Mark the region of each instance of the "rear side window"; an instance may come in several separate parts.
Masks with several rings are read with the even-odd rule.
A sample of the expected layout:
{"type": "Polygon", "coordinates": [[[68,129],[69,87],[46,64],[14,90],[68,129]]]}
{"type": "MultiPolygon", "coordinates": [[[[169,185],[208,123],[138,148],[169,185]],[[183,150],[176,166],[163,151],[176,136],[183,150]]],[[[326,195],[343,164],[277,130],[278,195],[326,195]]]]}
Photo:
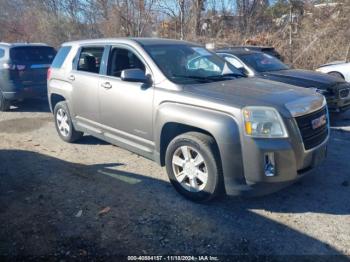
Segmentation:
{"type": "Polygon", "coordinates": [[[45,46],[24,46],[20,47],[14,47],[10,49],[10,59],[15,62],[20,63],[36,63],[51,64],[54,58],[56,53],[54,48],[45,46]]]}
{"type": "Polygon", "coordinates": [[[0,47],[0,58],[4,57],[5,53],[4,49],[1,49],[0,47]]]}
{"type": "Polygon", "coordinates": [[[79,71],[83,71],[93,73],[99,73],[100,69],[100,66],[104,50],[104,47],[85,47],[81,49],[81,51],[78,62],[77,70],[79,71]]]}
{"type": "Polygon", "coordinates": [[[71,49],[71,46],[65,46],[60,48],[52,63],[51,67],[54,68],[61,68],[65,60],[71,49]]]}

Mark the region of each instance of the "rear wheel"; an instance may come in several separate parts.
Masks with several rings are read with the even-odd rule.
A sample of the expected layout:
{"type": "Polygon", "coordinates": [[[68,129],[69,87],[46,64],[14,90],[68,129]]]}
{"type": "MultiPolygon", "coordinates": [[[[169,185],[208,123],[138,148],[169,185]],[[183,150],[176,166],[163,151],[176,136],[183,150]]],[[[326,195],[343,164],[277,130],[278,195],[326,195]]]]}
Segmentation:
{"type": "Polygon", "coordinates": [[[5,112],[3,111],[8,111],[10,108],[10,101],[9,101],[4,97],[2,92],[0,90],[0,111],[5,112]]]}
{"type": "Polygon", "coordinates": [[[194,132],[188,132],[174,138],[170,143],[166,152],[166,168],[170,181],[178,192],[187,198],[194,201],[207,201],[212,199],[220,193],[222,175],[220,166],[219,155],[215,141],[212,137],[202,133],[194,132]]]}
{"type": "Polygon", "coordinates": [[[75,130],[74,126],[73,126],[68,108],[68,107],[65,101],[64,101],[57,103],[54,109],[55,124],[56,128],[57,131],[62,140],[71,143],[76,141],[82,137],[84,133],[75,130]]]}

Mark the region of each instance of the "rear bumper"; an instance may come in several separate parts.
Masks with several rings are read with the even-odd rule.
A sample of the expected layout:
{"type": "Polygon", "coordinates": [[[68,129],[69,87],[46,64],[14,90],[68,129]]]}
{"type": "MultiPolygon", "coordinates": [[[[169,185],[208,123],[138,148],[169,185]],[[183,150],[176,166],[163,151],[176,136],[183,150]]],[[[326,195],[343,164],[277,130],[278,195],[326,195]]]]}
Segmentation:
{"type": "Polygon", "coordinates": [[[15,101],[33,98],[38,98],[42,99],[47,98],[47,89],[46,85],[36,85],[34,86],[22,86],[14,88],[10,88],[13,90],[8,91],[6,91],[10,89],[8,88],[3,91],[2,92],[6,100],[15,101]]]}

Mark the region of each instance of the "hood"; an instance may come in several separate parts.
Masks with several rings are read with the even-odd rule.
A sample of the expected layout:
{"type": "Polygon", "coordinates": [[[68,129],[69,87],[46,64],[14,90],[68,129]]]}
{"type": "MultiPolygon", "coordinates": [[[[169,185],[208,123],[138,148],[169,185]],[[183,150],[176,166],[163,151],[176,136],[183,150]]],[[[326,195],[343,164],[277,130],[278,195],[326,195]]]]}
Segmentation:
{"type": "MultiPolygon", "coordinates": [[[[268,106],[276,108],[280,113],[286,117],[290,117],[291,111],[288,106],[295,102],[304,103],[309,99],[316,100],[322,104],[324,99],[323,96],[312,90],[263,79],[252,77],[254,78],[241,78],[236,80],[215,82],[204,84],[188,85],[184,86],[184,91],[193,95],[196,96],[206,97],[207,99],[219,101],[223,104],[241,108],[245,106],[268,106]]],[[[305,108],[309,105],[304,106],[305,111],[310,109],[305,108]]]]}
{"type": "Polygon", "coordinates": [[[328,66],[341,64],[345,64],[347,62],[345,61],[335,61],[331,62],[324,64],[320,66],[319,67],[319,68],[322,67],[328,66]]]}
{"type": "Polygon", "coordinates": [[[289,69],[290,70],[285,70],[266,72],[263,73],[263,76],[268,79],[298,86],[310,88],[324,89],[325,90],[333,87],[340,83],[344,83],[344,80],[339,79],[333,76],[309,70],[289,69]]]}

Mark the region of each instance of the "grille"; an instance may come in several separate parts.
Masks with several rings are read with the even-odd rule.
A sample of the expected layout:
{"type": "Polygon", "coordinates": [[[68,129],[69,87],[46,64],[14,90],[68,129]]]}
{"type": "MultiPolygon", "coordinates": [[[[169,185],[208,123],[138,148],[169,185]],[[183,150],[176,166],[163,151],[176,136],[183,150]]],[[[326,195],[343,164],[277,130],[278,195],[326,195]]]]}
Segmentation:
{"type": "Polygon", "coordinates": [[[308,150],[313,148],[321,144],[327,138],[328,134],[328,116],[327,119],[327,123],[315,129],[313,129],[312,125],[312,121],[322,116],[322,115],[326,115],[327,117],[327,112],[326,107],[323,108],[310,114],[298,117],[295,118],[302,137],[305,149],[308,150]]]}
{"type": "Polygon", "coordinates": [[[350,90],[350,89],[343,89],[339,90],[339,97],[342,98],[347,98],[349,96],[350,90]]]}

